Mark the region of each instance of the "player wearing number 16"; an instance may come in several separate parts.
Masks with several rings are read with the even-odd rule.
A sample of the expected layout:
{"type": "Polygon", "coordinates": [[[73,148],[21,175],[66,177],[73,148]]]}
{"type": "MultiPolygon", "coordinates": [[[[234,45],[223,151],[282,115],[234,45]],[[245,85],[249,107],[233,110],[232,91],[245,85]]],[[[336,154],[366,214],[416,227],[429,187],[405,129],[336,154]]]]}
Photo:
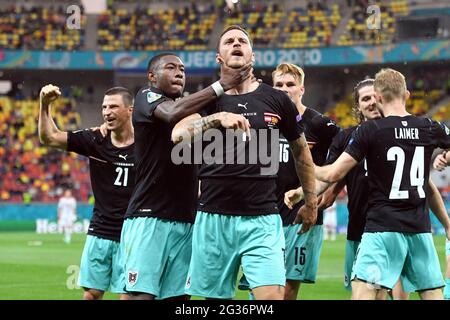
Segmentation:
{"type": "Polygon", "coordinates": [[[40,91],[39,140],[46,146],[74,152],[89,157],[89,164],[92,188],[95,199],[95,203],[86,241],[81,260],[80,270],[79,285],[84,288],[84,299],[90,300],[101,299],[105,291],[122,294],[121,299],[127,299],[124,293],[125,279],[119,243],[124,217],[134,185],[135,176],[134,161],[134,133],[131,118],[133,106],[133,96],[126,88],[118,87],[109,89],[105,93],[102,105],[102,113],[108,132],[105,138],[99,131],[93,131],[88,129],[69,132],[59,130],[51,117],[50,108],[52,104],[61,94],[58,87],[51,85],[46,85],[40,91]]]}
{"type": "MultiPolygon", "coordinates": [[[[435,147],[446,149],[450,147],[449,129],[444,125],[426,118],[418,118],[406,112],[405,103],[409,96],[404,77],[401,73],[391,69],[382,69],[376,76],[374,84],[376,98],[384,115],[383,119],[365,121],[354,133],[344,153],[331,165],[316,168],[316,178],[326,182],[334,182],[342,178],[365,157],[367,161],[367,169],[369,180],[369,200],[366,225],[352,273],[353,288],[352,299],[374,299],[378,289],[392,289],[400,275],[408,281],[403,282],[405,292],[417,291],[422,299],[442,299],[442,288],[444,284],[437,254],[432,239],[427,197],[429,193],[429,176],[431,156],[435,147]]],[[[449,238],[450,228],[449,218],[444,216],[437,216],[446,229],[449,238]]]]}

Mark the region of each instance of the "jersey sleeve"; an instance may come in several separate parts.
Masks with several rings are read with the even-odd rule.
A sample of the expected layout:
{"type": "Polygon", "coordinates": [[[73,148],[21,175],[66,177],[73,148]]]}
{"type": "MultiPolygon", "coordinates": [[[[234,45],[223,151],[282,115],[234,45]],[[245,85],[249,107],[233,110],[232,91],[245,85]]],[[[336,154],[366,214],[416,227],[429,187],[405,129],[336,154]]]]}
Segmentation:
{"type": "Polygon", "coordinates": [[[93,131],[89,129],[83,129],[85,130],[72,131],[74,132],[68,131],[68,140],[67,151],[71,151],[86,156],[90,156],[95,149],[95,145],[103,140],[101,133],[93,131]]]}
{"type": "Polygon", "coordinates": [[[304,131],[301,119],[302,119],[295,105],[289,97],[285,94],[280,94],[281,106],[281,119],[280,123],[279,128],[284,137],[289,141],[297,140],[304,131]]]}
{"type": "Polygon", "coordinates": [[[333,137],[332,142],[329,148],[329,152],[327,157],[326,164],[330,164],[334,163],[337,159],[344,151],[346,146],[345,141],[346,143],[348,132],[347,134],[344,130],[340,130],[338,134],[333,137]]]}
{"type": "Polygon", "coordinates": [[[368,147],[370,143],[370,138],[375,132],[370,133],[371,129],[371,122],[365,122],[356,129],[353,133],[352,137],[351,137],[347,147],[346,147],[345,151],[357,161],[359,162],[363,160],[368,152],[368,147]]]}
{"type": "Polygon", "coordinates": [[[435,121],[433,121],[432,128],[434,142],[433,144],[438,147],[443,149],[447,149],[450,148],[450,129],[443,123],[435,121]]]}
{"type": "Polygon", "coordinates": [[[153,123],[155,119],[154,118],[154,111],[158,105],[162,103],[171,99],[160,94],[153,92],[148,89],[143,89],[138,92],[135,99],[133,114],[133,122],[142,123],[153,123]]]}
{"type": "Polygon", "coordinates": [[[323,135],[331,142],[336,135],[341,131],[341,128],[332,120],[326,116],[322,115],[322,121],[325,122],[324,127],[323,125],[324,130],[323,131],[323,135]]]}

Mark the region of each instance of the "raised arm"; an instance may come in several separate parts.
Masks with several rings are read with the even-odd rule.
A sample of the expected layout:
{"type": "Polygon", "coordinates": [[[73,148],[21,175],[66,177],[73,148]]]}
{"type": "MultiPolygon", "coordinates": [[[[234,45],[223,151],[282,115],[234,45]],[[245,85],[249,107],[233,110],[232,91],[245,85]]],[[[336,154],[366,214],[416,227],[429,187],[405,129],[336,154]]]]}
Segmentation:
{"type": "Polygon", "coordinates": [[[430,207],[436,217],[440,222],[445,229],[446,235],[450,241],[450,219],[448,215],[442,198],[439,191],[433,182],[429,178],[428,184],[429,182],[430,193],[428,198],[430,207]]]}
{"type": "Polygon", "coordinates": [[[295,163],[295,166],[298,177],[302,186],[305,197],[305,205],[299,211],[294,221],[294,225],[302,222],[302,226],[299,232],[302,233],[307,232],[315,223],[317,219],[317,200],[314,173],[314,165],[310,151],[303,133],[301,135],[298,139],[289,142],[295,163]]]}
{"type": "Polygon", "coordinates": [[[47,146],[61,149],[66,150],[67,148],[67,144],[68,136],[67,132],[59,130],[56,125],[51,116],[51,103],[58,99],[60,97],[61,93],[58,87],[50,84],[43,87],[40,92],[40,110],[39,115],[38,126],[39,138],[41,143],[47,146]]]}
{"type": "Polygon", "coordinates": [[[238,85],[247,79],[252,76],[252,64],[250,62],[238,69],[233,69],[223,64],[221,67],[221,76],[220,80],[200,91],[175,101],[168,100],[161,103],[157,106],[154,112],[156,117],[168,123],[175,123],[188,116],[199,112],[204,107],[215,100],[215,99],[226,91],[238,85]]]}
{"type": "Polygon", "coordinates": [[[358,164],[357,160],[356,160],[346,152],[343,152],[335,162],[329,165],[323,166],[322,167],[316,166],[315,171],[316,178],[321,181],[331,183],[336,182],[344,178],[351,169],[358,164]]]}

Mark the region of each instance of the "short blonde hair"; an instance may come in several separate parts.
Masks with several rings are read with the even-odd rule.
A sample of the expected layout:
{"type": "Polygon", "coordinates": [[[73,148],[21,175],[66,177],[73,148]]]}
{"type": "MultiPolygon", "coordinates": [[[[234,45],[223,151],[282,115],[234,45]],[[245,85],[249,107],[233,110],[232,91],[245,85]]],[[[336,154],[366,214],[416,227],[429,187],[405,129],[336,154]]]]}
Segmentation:
{"type": "Polygon", "coordinates": [[[272,73],[272,81],[273,81],[275,74],[279,72],[282,74],[291,74],[303,87],[304,83],[305,76],[304,72],[301,68],[294,64],[288,63],[282,63],[277,66],[277,67],[272,73]]]}
{"type": "Polygon", "coordinates": [[[406,90],[407,92],[405,77],[399,72],[395,70],[388,68],[384,68],[376,74],[375,78],[374,87],[375,91],[379,93],[383,97],[384,101],[388,103],[394,100],[394,99],[401,98],[403,101],[406,100],[406,90]]]}

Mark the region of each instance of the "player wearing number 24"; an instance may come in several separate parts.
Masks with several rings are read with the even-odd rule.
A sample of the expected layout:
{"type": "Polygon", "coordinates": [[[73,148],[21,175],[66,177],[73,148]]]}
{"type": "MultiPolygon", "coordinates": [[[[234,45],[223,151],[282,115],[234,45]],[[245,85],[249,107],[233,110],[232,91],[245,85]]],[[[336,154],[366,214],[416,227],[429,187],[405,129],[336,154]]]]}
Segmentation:
{"type": "MultiPolygon", "coordinates": [[[[341,179],[365,157],[367,161],[370,193],[366,225],[352,274],[353,288],[352,299],[374,299],[378,289],[393,288],[399,276],[407,278],[409,283],[403,289],[408,292],[418,291],[422,299],[442,299],[442,288],[444,284],[436,251],[433,242],[426,195],[429,191],[429,172],[431,157],[434,149],[438,147],[445,149],[450,147],[449,129],[444,125],[426,118],[418,118],[406,112],[405,103],[409,96],[404,77],[401,73],[391,69],[382,69],[376,76],[374,86],[376,97],[385,118],[365,122],[355,131],[344,153],[332,164],[316,168],[316,176],[320,181],[333,182],[341,179]],[[370,287],[365,283],[376,284],[370,287]]],[[[445,228],[448,238],[450,235],[450,221],[445,211],[437,216],[445,228]]]]}
{"type": "Polygon", "coordinates": [[[119,243],[124,217],[131,194],[134,187],[135,176],[134,159],[134,133],[131,118],[133,107],[133,96],[126,88],[118,87],[109,89],[105,93],[102,105],[102,114],[107,131],[105,138],[99,131],[93,131],[88,129],[75,131],[60,131],[51,117],[51,107],[61,94],[59,88],[50,84],[43,87],[40,94],[39,135],[41,143],[47,146],[77,153],[89,157],[90,174],[95,203],[86,241],[81,260],[80,273],[78,284],[85,289],[83,298],[88,300],[101,299],[105,291],[121,294],[122,299],[128,298],[124,290],[125,280],[119,243]]]}

